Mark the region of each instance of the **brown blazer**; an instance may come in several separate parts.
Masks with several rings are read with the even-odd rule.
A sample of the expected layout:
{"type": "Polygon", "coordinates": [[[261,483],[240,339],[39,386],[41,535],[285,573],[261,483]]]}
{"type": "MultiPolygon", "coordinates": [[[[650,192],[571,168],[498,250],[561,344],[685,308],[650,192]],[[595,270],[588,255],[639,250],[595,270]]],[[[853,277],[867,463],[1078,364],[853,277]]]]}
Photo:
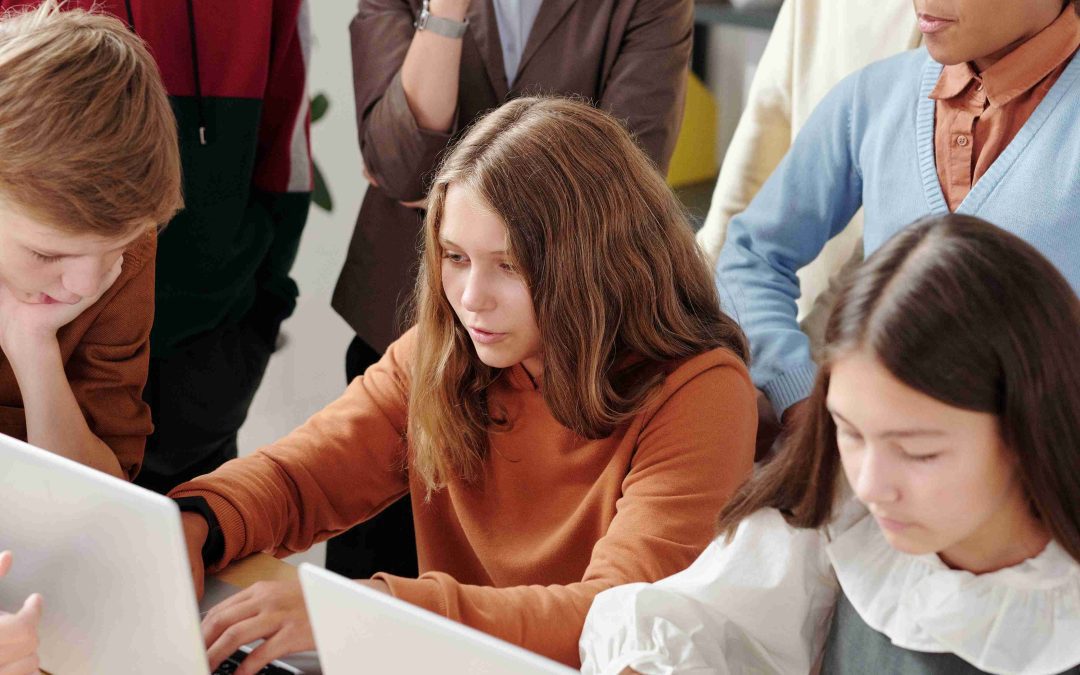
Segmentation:
{"type": "MultiPolygon", "coordinates": [[[[112,449],[128,479],[134,479],[142,464],[146,439],[153,429],[150,410],[142,398],[149,365],[149,336],[154,314],[154,282],[157,233],[153,229],[125,250],[121,275],[100,299],[57,333],[62,358],[69,383],[91,431],[112,449]]],[[[25,441],[27,430],[21,393],[10,363],[0,350],[0,432],[25,441]]]]}
{"type": "Polygon", "coordinates": [[[693,0],[544,0],[532,28],[513,89],[508,87],[492,0],[473,0],[468,15],[469,26],[463,42],[457,118],[448,134],[419,129],[406,101],[399,73],[413,35],[421,0],[360,0],[358,13],[350,25],[358,130],[364,163],[377,182],[365,194],[348,254],[333,296],[332,306],[366,342],[381,353],[400,333],[403,325],[397,310],[409,297],[415,277],[422,212],[399,204],[423,198],[440,155],[452,139],[479,116],[507,100],[529,94],[573,94],[586,97],[624,121],[662,172],[666,172],[682,117],[693,27],[693,0]]]}

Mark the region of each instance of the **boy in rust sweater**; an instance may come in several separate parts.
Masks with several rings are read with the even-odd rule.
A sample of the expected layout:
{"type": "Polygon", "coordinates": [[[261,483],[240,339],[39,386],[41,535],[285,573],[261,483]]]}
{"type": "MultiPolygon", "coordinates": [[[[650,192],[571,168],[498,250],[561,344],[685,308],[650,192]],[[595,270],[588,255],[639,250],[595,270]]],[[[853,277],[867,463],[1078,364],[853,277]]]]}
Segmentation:
{"type": "Polygon", "coordinates": [[[158,225],[168,221],[183,203],[175,123],[157,68],[141,40],[116,19],[81,11],[61,12],[55,0],[48,0],[35,9],[7,15],[0,23],[0,235],[0,432],[128,480],[139,471],[151,415],[140,395],[146,380],[149,336],[153,315],[154,267],[158,225]]]}

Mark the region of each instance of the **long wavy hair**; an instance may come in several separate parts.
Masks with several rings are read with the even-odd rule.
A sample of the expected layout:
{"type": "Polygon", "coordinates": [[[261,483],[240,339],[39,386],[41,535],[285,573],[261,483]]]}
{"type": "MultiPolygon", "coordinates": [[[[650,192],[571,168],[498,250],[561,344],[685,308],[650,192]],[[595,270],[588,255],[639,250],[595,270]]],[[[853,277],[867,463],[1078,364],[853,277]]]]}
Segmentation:
{"type": "Polygon", "coordinates": [[[715,348],[728,348],[745,361],[748,353],[744,337],[736,323],[721,311],[709,266],[695,243],[685,212],[654,166],[616,119],[582,101],[532,96],[511,101],[478,121],[443,160],[429,193],[421,264],[413,301],[418,340],[409,401],[410,469],[422,478],[431,494],[451,480],[479,481],[489,449],[489,432],[508,429],[513,421],[489,405],[487,390],[502,371],[483,364],[444,294],[441,277],[442,249],[438,239],[448,186],[465,185],[506,223],[509,252],[530,290],[542,343],[543,396],[555,419],[584,438],[605,438],[643,407],[649,394],[676,362],[715,348]]]}
{"type": "Polygon", "coordinates": [[[1033,247],[1016,236],[971,216],[950,215],[925,219],[903,230],[866,261],[843,290],[826,329],[825,360],[807,403],[780,455],[739,490],[720,515],[718,528],[730,537],[743,519],[762,507],[778,508],[793,527],[816,528],[830,522],[841,470],[834,423],[826,407],[831,363],[854,350],[869,350],[897,380],[949,406],[996,415],[1005,446],[1017,455],[1020,480],[1039,518],[1068,553],[1080,562],[1080,384],[1080,301],[1066,279],[1033,247]]]}

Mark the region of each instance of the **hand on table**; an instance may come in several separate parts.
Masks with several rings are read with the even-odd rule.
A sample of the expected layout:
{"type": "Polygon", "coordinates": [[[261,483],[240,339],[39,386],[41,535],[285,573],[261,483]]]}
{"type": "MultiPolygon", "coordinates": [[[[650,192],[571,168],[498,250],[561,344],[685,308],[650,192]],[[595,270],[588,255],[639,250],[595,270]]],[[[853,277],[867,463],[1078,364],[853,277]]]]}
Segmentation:
{"type": "MultiPolygon", "coordinates": [[[[234,675],[253,675],[275,659],[295,652],[315,650],[315,643],[299,580],[258,582],[218,604],[207,613],[202,624],[204,640],[207,646],[211,671],[240,647],[259,639],[265,639],[243,661],[234,675]]],[[[384,592],[390,591],[382,581],[366,580],[357,582],[384,592]]]]}
{"type": "MultiPolygon", "coordinates": [[[[36,593],[28,597],[19,611],[14,614],[0,613],[0,675],[29,675],[38,673],[39,662],[37,654],[38,642],[37,628],[42,611],[42,597],[36,593]]],[[[6,575],[12,564],[12,554],[6,551],[0,554],[0,577],[6,575]]]]}

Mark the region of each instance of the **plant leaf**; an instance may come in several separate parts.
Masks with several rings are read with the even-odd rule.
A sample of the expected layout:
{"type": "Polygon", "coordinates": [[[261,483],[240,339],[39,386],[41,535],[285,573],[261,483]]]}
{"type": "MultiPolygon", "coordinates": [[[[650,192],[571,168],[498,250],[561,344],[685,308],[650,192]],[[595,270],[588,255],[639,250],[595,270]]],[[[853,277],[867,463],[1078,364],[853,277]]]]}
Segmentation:
{"type": "Polygon", "coordinates": [[[311,121],[314,122],[322,118],[326,113],[329,107],[329,102],[327,98],[323,93],[319,93],[312,99],[310,104],[311,116],[311,121]]]}
{"type": "Polygon", "coordinates": [[[332,198],[319,166],[313,162],[313,186],[312,201],[319,207],[328,212],[332,212],[333,208],[332,198]]]}

